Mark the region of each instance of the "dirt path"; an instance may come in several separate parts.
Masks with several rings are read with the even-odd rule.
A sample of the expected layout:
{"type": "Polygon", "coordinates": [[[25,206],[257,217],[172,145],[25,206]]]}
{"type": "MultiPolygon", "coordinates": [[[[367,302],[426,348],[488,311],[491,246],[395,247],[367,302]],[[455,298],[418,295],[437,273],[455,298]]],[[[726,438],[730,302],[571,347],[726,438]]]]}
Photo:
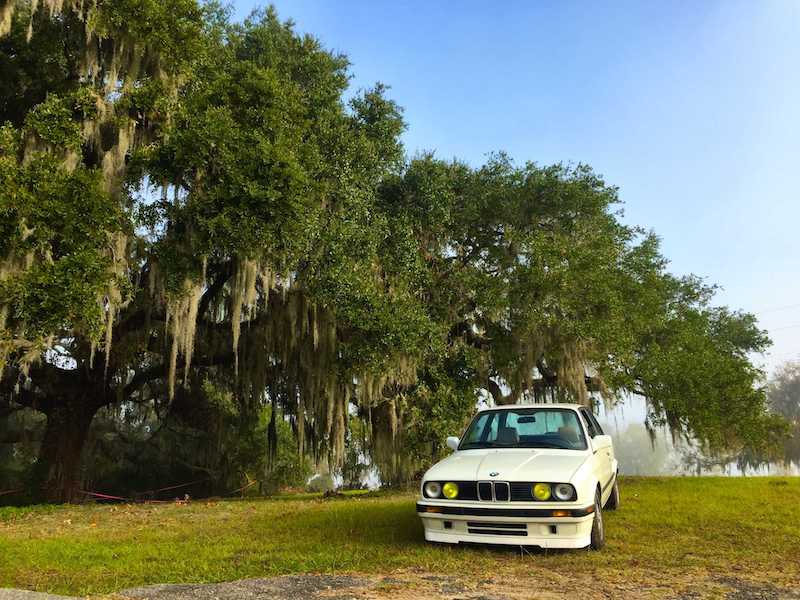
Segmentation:
{"type": "MultiPolygon", "coordinates": [[[[294,600],[298,599],[341,600],[410,600],[419,598],[473,600],[553,600],[567,597],[586,599],[648,599],[695,600],[705,598],[723,598],[727,600],[779,600],[800,599],[800,585],[781,585],[729,577],[697,579],[678,586],[674,580],[654,577],[648,582],[599,582],[586,577],[565,577],[560,575],[520,577],[490,577],[480,580],[465,580],[456,576],[445,576],[410,570],[397,572],[386,576],[332,575],[303,575],[243,580],[225,583],[189,585],[183,584],[154,585],[126,590],[104,598],[108,600],[294,600]]],[[[0,600],[69,600],[65,597],[13,590],[0,590],[0,600]]]]}
{"type": "Polygon", "coordinates": [[[0,588],[0,600],[63,600],[68,597],[54,595],[14,589],[0,588]]]}

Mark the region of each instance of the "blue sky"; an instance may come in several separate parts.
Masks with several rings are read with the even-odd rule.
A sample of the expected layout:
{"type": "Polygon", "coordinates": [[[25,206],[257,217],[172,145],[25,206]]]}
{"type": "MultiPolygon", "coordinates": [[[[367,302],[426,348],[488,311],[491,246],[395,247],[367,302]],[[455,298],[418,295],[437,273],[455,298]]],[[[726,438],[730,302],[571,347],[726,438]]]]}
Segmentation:
{"type": "MultiPolygon", "coordinates": [[[[532,160],[542,164],[562,161],[587,162],[619,189],[627,221],[657,231],[675,273],[694,273],[722,286],[718,302],[755,313],[776,343],[768,355],[759,359],[769,370],[782,361],[800,357],[800,61],[800,2],[789,0],[677,2],[443,2],[280,0],[274,2],[282,18],[293,18],[299,31],[315,34],[330,49],[347,53],[352,63],[354,90],[380,81],[392,86],[391,96],[403,106],[409,127],[404,139],[409,153],[430,149],[443,158],[458,157],[477,166],[490,151],[505,150],[518,161],[532,160]]],[[[264,2],[235,0],[235,14],[239,19],[264,2]]]]}

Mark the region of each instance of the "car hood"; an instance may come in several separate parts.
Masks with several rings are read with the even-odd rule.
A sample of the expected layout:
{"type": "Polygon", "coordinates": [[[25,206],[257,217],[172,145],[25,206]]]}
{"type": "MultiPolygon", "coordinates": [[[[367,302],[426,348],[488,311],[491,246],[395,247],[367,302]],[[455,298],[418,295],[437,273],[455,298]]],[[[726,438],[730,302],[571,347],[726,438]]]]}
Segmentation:
{"type": "Polygon", "coordinates": [[[425,475],[425,480],[447,480],[464,481],[481,480],[520,481],[569,482],[576,471],[590,456],[590,452],[552,449],[477,449],[456,452],[432,467],[425,475]]]}

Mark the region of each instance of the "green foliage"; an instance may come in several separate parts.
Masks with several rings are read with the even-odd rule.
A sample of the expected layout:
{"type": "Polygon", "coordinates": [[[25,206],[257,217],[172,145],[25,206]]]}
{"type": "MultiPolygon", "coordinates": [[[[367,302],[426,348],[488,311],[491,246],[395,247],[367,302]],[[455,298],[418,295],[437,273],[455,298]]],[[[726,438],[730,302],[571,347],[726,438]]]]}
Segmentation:
{"type": "MultiPolygon", "coordinates": [[[[621,225],[614,210],[618,194],[587,167],[516,165],[500,154],[479,170],[423,156],[412,162],[402,176],[387,179],[380,192],[387,213],[412,229],[425,258],[426,310],[447,336],[438,343],[437,364],[445,365],[452,354],[467,346],[472,353],[468,368],[456,371],[443,367],[458,394],[469,394],[469,387],[486,390],[498,402],[545,398],[549,387],[556,398],[584,400],[584,379],[593,375],[592,387],[611,402],[630,392],[645,395],[653,423],[665,423],[675,431],[692,437],[709,449],[775,447],[786,430],[780,420],[766,415],[761,373],[750,364],[750,353],[762,351],[770,343],[751,315],[712,306],[714,290],[695,278],[676,279],[668,273],[655,236],[621,225]],[[504,385],[511,395],[498,397],[504,385]]],[[[463,419],[470,403],[464,403],[457,419],[463,419]]]]}
{"type": "Polygon", "coordinates": [[[22,127],[32,108],[46,101],[49,96],[63,97],[75,90],[80,83],[74,75],[80,55],[86,49],[82,35],[83,26],[70,16],[60,19],[45,18],[41,9],[34,20],[36,35],[27,41],[27,32],[31,17],[29,2],[16,2],[17,6],[9,35],[0,38],[0,80],[3,84],[0,88],[0,123],[10,122],[16,127],[22,127]]]}
{"type": "MultiPolygon", "coordinates": [[[[299,452],[296,437],[286,417],[278,415],[276,419],[276,436],[274,441],[275,447],[274,452],[264,454],[259,465],[259,472],[263,472],[261,491],[265,493],[272,493],[287,488],[302,488],[306,483],[313,473],[313,467],[310,460],[299,452]]],[[[267,439],[271,413],[275,408],[269,407],[262,412],[261,425],[259,431],[259,436],[262,440],[267,439]]]]}
{"type": "Polygon", "coordinates": [[[182,91],[182,101],[168,135],[153,154],[149,168],[154,177],[192,185],[192,202],[177,214],[170,212],[174,207],[163,206],[164,218],[178,218],[198,234],[196,250],[243,256],[265,254],[292,264],[307,250],[310,235],[314,232],[322,176],[318,131],[330,128],[330,118],[336,118],[336,100],[344,85],[343,63],[335,62],[313,44],[300,44],[289,27],[279,23],[271,12],[248,27],[230,32],[230,39],[223,46],[210,48],[195,64],[196,74],[182,91]],[[310,85],[307,72],[300,72],[291,62],[302,60],[320,77],[310,85]],[[333,88],[323,96],[327,106],[319,106],[320,89],[333,88]],[[259,52],[262,46],[272,45],[272,52],[259,52]]]}
{"type": "Polygon", "coordinates": [[[772,412],[783,417],[789,422],[792,436],[784,442],[782,459],[787,463],[800,464],[800,364],[796,361],[789,361],[782,365],[771,380],[768,387],[768,405],[772,412]]]}
{"type": "Polygon", "coordinates": [[[122,32],[130,39],[157,51],[160,56],[169,57],[169,61],[163,61],[165,67],[177,73],[183,69],[193,53],[202,47],[201,26],[202,9],[196,0],[172,0],[168,3],[157,0],[100,0],[94,10],[90,10],[87,20],[88,26],[101,38],[116,38],[122,32]]]}
{"type": "Polygon", "coordinates": [[[126,404],[101,412],[95,420],[90,437],[91,452],[87,454],[84,467],[92,476],[92,485],[97,489],[131,497],[135,493],[194,482],[191,486],[172,492],[165,492],[166,497],[207,495],[271,494],[285,488],[301,488],[312,473],[309,461],[299,453],[296,439],[288,422],[282,418],[277,419],[274,451],[270,450],[268,435],[271,410],[268,406],[255,414],[247,414],[230,392],[207,379],[200,386],[200,392],[191,398],[177,397],[168,414],[159,416],[159,406],[126,404]]]}
{"type": "Polygon", "coordinates": [[[172,230],[155,245],[159,264],[173,286],[180,286],[186,273],[197,273],[195,258],[200,254],[212,257],[211,269],[229,256],[253,258],[279,272],[293,272],[315,302],[333,312],[341,329],[348,331],[341,343],[343,366],[376,371],[389,366],[386,360],[402,352],[413,353],[427,333],[428,323],[413,286],[419,264],[413,239],[407,236],[405,244],[394,244],[392,225],[375,208],[374,185],[388,169],[397,169],[402,152],[398,137],[403,128],[399,107],[385,97],[385,87],[379,86],[352,100],[352,113],[347,113],[341,99],[347,83],[347,60],[324,51],[315,39],[299,36],[271,10],[256,13],[196,61],[195,75],[183,90],[173,126],[143,160],[143,166],[156,180],[164,178],[187,186],[192,191],[187,203],[157,202],[148,213],[151,223],[172,224],[172,230]],[[386,279],[391,279],[392,293],[386,294],[386,279]]]}
{"type": "Polygon", "coordinates": [[[73,107],[67,98],[62,98],[51,94],[44,102],[33,108],[25,118],[25,127],[27,131],[34,134],[45,143],[57,147],[61,147],[72,150],[80,149],[81,143],[81,132],[79,123],[73,119],[73,107]]]}
{"type": "Polygon", "coordinates": [[[71,172],[60,167],[58,159],[43,153],[23,165],[7,154],[0,158],[0,210],[3,233],[2,249],[6,256],[14,256],[23,263],[18,267],[12,267],[0,285],[0,302],[8,307],[10,323],[17,326],[16,335],[33,338],[46,336],[57,332],[74,330],[97,342],[103,329],[104,314],[97,301],[112,282],[127,286],[127,281],[119,281],[112,270],[107,250],[111,243],[111,235],[125,227],[124,215],[109,203],[98,172],[80,167],[71,172]],[[29,260],[31,266],[23,268],[29,260]]]}
{"type": "Polygon", "coordinates": [[[403,438],[403,443],[408,445],[408,452],[424,465],[429,464],[443,457],[447,450],[444,445],[444,440],[451,435],[459,436],[465,428],[466,422],[465,416],[474,412],[474,401],[469,395],[455,393],[448,387],[442,386],[434,391],[428,390],[424,385],[413,397],[414,403],[410,405],[409,418],[412,424],[403,438]]]}
{"type": "Polygon", "coordinates": [[[788,419],[796,422],[800,421],[800,362],[790,361],[783,364],[777,371],[770,383],[768,390],[769,406],[772,411],[783,416],[788,419]]]}
{"type": "MultiPolygon", "coordinates": [[[[16,411],[0,420],[0,491],[22,490],[28,478],[35,463],[38,447],[45,424],[45,416],[31,409],[16,411]]],[[[10,503],[18,503],[20,499],[25,497],[23,493],[0,495],[0,505],[10,503]]]]}
{"type": "Polygon", "coordinates": [[[735,315],[727,311],[689,305],[677,307],[676,314],[648,336],[648,343],[635,367],[637,375],[643,383],[642,390],[664,422],[679,430],[688,429],[713,451],[740,446],[752,448],[774,448],[786,430],[780,419],[765,415],[766,401],[765,389],[758,385],[762,374],[751,365],[745,352],[759,351],[764,345],[764,334],[753,325],[750,315],[735,315]]]}
{"type": "MultiPolygon", "coordinates": [[[[612,403],[632,392],[646,396],[652,420],[694,438],[708,450],[774,447],[786,426],[767,412],[761,374],[748,359],[769,343],[752,316],[713,306],[713,289],[696,278],[670,276],[656,237],[620,222],[617,191],[586,165],[519,165],[499,153],[477,168],[424,155],[406,162],[400,137],[406,125],[384,84],[350,95],[348,60],[279,19],[274,9],[255,12],[242,23],[230,23],[230,10],[192,0],[101,0],[82,11],[70,2],[31,12],[31,3],[19,0],[9,34],[0,39],[0,292],[0,407],[39,406],[72,414],[104,412],[93,452],[116,457],[124,467],[88,462],[97,481],[124,487],[123,472],[145,485],[141,464],[156,464],[152,485],[203,470],[217,492],[257,478],[267,488],[298,484],[307,474],[306,454],[357,469],[368,453],[388,480],[398,482],[441,454],[445,435],[458,432],[479,398],[501,402],[569,399],[590,403],[590,392],[612,403]],[[364,426],[359,437],[345,430],[353,412],[364,426]],[[40,358],[23,395],[12,392],[40,358]],[[101,338],[105,361],[91,360],[101,338]],[[38,351],[48,347],[58,347],[59,360],[38,351]]],[[[74,487],[79,463],[49,469],[74,487]]],[[[41,462],[62,460],[66,453],[51,449],[41,462]]]]}
{"type": "Polygon", "coordinates": [[[366,441],[367,435],[362,420],[355,418],[351,418],[349,423],[348,436],[346,443],[346,451],[338,472],[342,479],[342,488],[350,491],[365,488],[365,479],[368,475],[369,469],[369,451],[366,441]]]}
{"type": "Polygon", "coordinates": [[[5,205],[14,210],[29,232],[27,235],[19,234],[17,252],[32,251],[48,255],[55,261],[86,248],[101,248],[109,243],[108,236],[126,226],[125,215],[111,203],[102,188],[101,176],[96,171],[83,168],[70,172],[60,169],[52,158],[46,156],[33,160],[18,170],[17,183],[11,197],[7,197],[5,205]]]}
{"type": "Polygon", "coordinates": [[[364,156],[367,160],[371,158],[377,162],[371,168],[378,173],[398,172],[404,163],[404,149],[400,141],[400,136],[406,128],[402,115],[402,109],[394,102],[387,98],[389,87],[378,82],[374,88],[366,90],[351,99],[349,103],[354,119],[354,127],[363,137],[363,142],[366,146],[364,156]]]}
{"type": "Polygon", "coordinates": [[[44,336],[54,331],[73,330],[95,341],[99,340],[103,326],[103,316],[98,309],[97,298],[105,290],[107,266],[99,254],[88,251],[71,254],[51,265],[37,265],[23,274],[3,282],[0,288],[0,299],[10,308],[9,313],[10,320],[25,323],[25,334],[35,338],[44,336]]]}

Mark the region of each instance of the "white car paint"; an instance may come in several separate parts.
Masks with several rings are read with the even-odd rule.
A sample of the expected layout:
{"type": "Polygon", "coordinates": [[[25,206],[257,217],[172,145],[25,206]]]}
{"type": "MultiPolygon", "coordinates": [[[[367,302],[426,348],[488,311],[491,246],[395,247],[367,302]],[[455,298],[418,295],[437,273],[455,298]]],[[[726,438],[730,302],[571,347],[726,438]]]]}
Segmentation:
{"type": "Polygon", "coordinates": [[[490,472],[500,472],[506,481],[525,481],[570,482],[572,476],[586,460],[587,456],[584,452],[569,450],[543,449],[513,449],[482,449],[458,451],[431,467],[425,475],[425,479],[466,481],[467,480],[491,480],[490,472]]]}
{"type": "MultiPolygon", "coordinates": [[[[597,424],[590,423],[584,407],[572,404],[549,404],[545,405],[516,405],[486,409],[495,411],[527,408],[562,409],[576,412],[588,445],[585,450],[546,448],[486,448],[458,450],[429,469],[423,477],[417,509],[428,541],[451,543],[468,542],[541,546],[545,548],[582,548],[590,545],[596,492],[601,489],[601,506],[605,506],[615,488],[618,466],[610,437],[601,433],[592,438],[590,433],[597,424]],[[517,483],[518,490],[524,483],[570,483],[575,489],[577,497],[571,501],[508,500],[427,498],[422,490],[428,481],[483,482],[502,482],[517,483]],[[563,512],[554,516],[553,510],[563,512]]],[[[447,445],[456,445],[451,437],[447,445]]]]}

